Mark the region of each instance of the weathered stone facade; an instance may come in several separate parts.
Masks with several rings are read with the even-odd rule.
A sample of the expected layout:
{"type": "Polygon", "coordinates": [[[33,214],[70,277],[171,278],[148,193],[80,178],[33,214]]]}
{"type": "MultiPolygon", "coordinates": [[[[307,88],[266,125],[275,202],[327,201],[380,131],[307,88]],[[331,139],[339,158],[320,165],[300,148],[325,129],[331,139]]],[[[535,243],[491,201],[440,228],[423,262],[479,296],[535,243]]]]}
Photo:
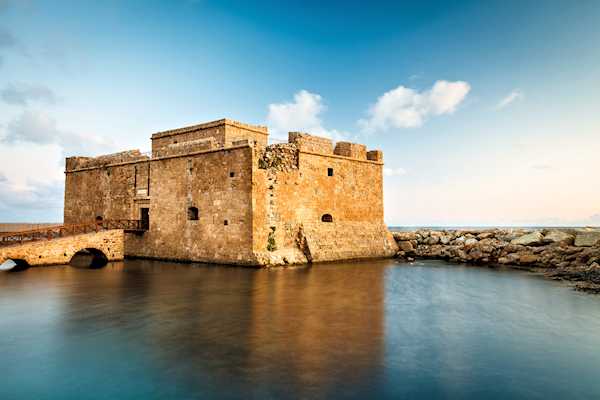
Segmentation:
{"type": "Polygon", "coordinates": [[[107,230],[97,232],[64,237],[48,241],[34,241],[20,245],[0,247],[0,265],[7,260],[21,260],[30,266],[68,264],[76,253],[82,250],[90,249],[99,251],[105,256],[108,261],[116,261],[123,260],[124,256],[124,230],[107,230]]]}
{"type": "Polygon", "coordinates": [[[364,145],[340,142],[334,147],[331,140],[302,133],[290,133],[288,143],[267,146],[268,132],[266,127],[253,126],[226,119],[158,133],[152,136],[152,155],[145,155],[135,150],[95,158],[73,157],[66,160],[65,210],[64,219],[66,224],[87,222],[96,218],[113,219],[148,219],[149,229],[143,235],[126,234],[125,252],[126,256],[260,266],[393,256],[398,248],[383,221],[382,171],[383,159],[381,151],[368,151],[364,145]]]}

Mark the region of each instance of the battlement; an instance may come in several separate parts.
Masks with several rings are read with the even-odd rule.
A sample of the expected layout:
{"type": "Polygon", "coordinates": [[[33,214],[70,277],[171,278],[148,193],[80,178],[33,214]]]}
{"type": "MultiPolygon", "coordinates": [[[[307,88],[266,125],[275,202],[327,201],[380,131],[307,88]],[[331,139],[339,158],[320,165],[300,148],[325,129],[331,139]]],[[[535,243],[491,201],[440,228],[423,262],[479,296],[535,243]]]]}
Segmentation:
{"type": "Polygon", "coordinates": [[[172,144],[162,147],[158,149],[153,152],[153,157],[163,157],[181,155],[210,150],[217,149],[218,145],[216,142],[214,137],[209,137],[178,143],[172,144]]]}
{"type": "Polygon", "coordinates": [[[154,157],[159,153],[165,153],[161,149],[172,145],[176,145],[185,142],[191,142],[202,139],[214,138],[214,148],[234,146],[234,143],[246,140],[252,143],[263,147],[267,145],[268,139],[268,128],[263,126],[251,125],[228,119],[222,119],[214,121],[160,132],[155,133],[151,136],[152,144],[152,150],[154,157]]]}
{"type": "Polygon", "coordinates": [[[149,156],[142,154],[138,148],[134,150],[130,150],[94,157],[78,157],[80,156],[66,158],[66,171],[71,171],[80,169],[104,167],[108,165],[141,161],[149,160],[149,156]]]}
{"type": "Polygon", "coordinates": [[[300,151],[328,155],[335,155],[362,160],[366,160],[378,162],[383,162],[383,153],[379,150],[375,150],[367,151],[366,145],[342,141],[337,142],[334,149],[331,139],[317,136],[301,132],[289,132],[288,137],[288,143],[295,144],[300,151]]]}
{"type": "Polygon", "coordinates": [[[152,134],[151,139],[153,140],[195,131],[224,126],[229,126],[236,127],[268,135],[268,127],[243,123],[241,122],[225,118],[208,122],[185,127],[162,131],[152,134]]]}

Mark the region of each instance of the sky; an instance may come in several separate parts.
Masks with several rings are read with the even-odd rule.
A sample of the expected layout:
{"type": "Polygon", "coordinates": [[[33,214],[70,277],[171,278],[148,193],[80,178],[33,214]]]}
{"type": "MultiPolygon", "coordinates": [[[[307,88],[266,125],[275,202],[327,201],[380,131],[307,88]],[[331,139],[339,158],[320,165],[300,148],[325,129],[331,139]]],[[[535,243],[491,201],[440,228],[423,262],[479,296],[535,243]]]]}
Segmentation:
{"type": "Polygon", "coordinates": [[[136,148],[149,151],[151,133],[222,118],[269,126],[272,141],[285,140],[287,131],[302,131],[383,149],[385,221],[390,225],[415,226],[600,225],[600,1],[518,1],[326,2],[322,1],[268,2],[184,0],[162,1],[70,1],[0,0],[0,222],[54,222],[63,220],[64,156],[96,155],[136,148]]]}

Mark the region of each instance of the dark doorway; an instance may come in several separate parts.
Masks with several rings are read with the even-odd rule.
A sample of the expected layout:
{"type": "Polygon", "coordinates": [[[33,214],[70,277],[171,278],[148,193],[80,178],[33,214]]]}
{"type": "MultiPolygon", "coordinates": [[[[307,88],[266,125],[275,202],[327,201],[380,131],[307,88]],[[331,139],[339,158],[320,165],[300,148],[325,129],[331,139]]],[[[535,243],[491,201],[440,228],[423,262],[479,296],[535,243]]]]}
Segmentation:
{"type": "Polygon", "coordinates": [[[141,208],[140,210],[140,214],[141,228],[147,230],[149,229],[149,208],[141,208]]]}

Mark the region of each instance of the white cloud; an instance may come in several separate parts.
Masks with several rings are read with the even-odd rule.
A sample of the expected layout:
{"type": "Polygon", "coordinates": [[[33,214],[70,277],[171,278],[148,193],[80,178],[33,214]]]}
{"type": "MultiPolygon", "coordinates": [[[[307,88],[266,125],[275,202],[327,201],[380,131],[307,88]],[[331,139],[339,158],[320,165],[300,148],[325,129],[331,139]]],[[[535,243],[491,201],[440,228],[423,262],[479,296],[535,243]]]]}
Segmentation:
{"type": "Polygon", "coordinates": [[[301,90],[295,94],[293,102],[269,104],[268,108],[267,123],[273,136],[283,139],[290,131],[298,131],[331,138],[335,140],[339,140],[348,137],[348,133],[336,130],[329,130],[323,127],[322,121],[320,116],[327,108],[319,94],[311,93],[305,90],[301,90]]]}
{"type": "Polygon", "coordinates": [[[66,155],[93,155],[112,150],[113,146],[112,143],[102,138],[90,135],[78,134],[64,131],[59,129],[55,120],[43,112],[37,111],[26,110],[19,116],[8,123],[5,134],[1,141],[7,144],[24,143],[32,143],[42,145],[55,144],[59,146],[66,155]]]}
{"type": "Polygon", "coordinates": [[[46,209],[50,208],[55,209],[62,208],[63,198],[63,190],[64,186],[62,181],[43,182],[35,181],[28,181],[24,184],[10,180],[0,173],[0,209],[26,210],[31,208],[36,209],[46,209]]]}
{"type": "Polygon", "coordinates": [[[523,92],[519,89],[515,89],[505,97],[499,101],[497,105],[496,104],[496,109],[502,109],[509,105],[510,104],[516,101],[523,100],[524,96],[523,92]]]}
{"type": "Polygon", "coordinates": [[[7,85],[4,89],[0,90],[0,97],[5,103],[16,105],[26,105],[30,102],[43,102],[48,104],[52,104],[56,102],[56,96],[52,90],[43,85],[23,83],[13,83],[7,85]]]}
{"type": "Polygon", "coordinates": [[[62,220],[62,210],[64,179],[64,160],[61,148],[54,144],[41,145],[30,143],[17,143],[7,146],[0,146],[0,221],[6,222],[12,221],[16,222],[30,221],[34,222],[62,220]]]}
{"type": "Polygon", "coordinates": [[[383,174],[386,176],[401,176],[406,175],[407,171],[403,168],[384,168],[383,170],[383,174]]]}
{"type": "Polygon", "coordinates": [[[368,111],[369,118],[359,120],[359,124],[365,133],[371,133],[388,130],[390,128],[412,128],[421,126],[428,117],[433,116],[454,113],[470,91],[470,85],[463,81],[450,82],[442,80],[436,82],[431,89],[421,92],[402,86],[396,88],[383,94],[368,111]]]}

